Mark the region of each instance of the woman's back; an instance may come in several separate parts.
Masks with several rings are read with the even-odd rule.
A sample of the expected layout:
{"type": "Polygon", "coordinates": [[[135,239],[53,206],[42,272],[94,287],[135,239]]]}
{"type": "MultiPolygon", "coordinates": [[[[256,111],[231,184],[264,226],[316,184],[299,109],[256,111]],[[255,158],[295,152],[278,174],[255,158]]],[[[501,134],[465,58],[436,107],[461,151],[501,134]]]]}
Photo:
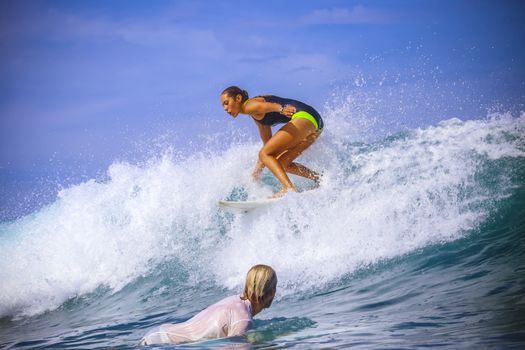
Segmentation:
{"type": "Polygon", "coordinates": [[[250,328],[252,321],[252,314],[251,305],[248,300],[242,300],[238,294],[224,299],[210,306],[185,322],[177,324],[164,324],[157,328],[151,331],[141,340],[140,345],[162,344],[169,343],[177,343],[234,336],[243,334],[250,328]]]}

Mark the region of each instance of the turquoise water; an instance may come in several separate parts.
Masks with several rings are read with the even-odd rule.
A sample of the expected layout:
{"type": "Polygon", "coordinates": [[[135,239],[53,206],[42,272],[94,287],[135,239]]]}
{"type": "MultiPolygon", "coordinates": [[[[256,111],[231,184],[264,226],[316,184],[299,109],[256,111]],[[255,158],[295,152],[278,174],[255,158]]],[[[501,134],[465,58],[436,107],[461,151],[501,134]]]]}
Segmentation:
{"type": "MultiPolygon", "coordinates": [[[[266,173],[261,186],[250,182],[249,171],[257,150],[257,144],[238,144],[221,153],[206,152],[181,159],[169,153],[142,165],[115,163],[109,168],[107,181],[87,181],[60,191],[55,201],[29,215],[0,225],[0,348],[134,348],[148,329],[162,323],[184,321],[211,303],[240,291],[246,271],[255,263],[271,264],[280,276],[276,299],[271,308],[257,315],[254,329],[246,336],[166,348],[254,349],[260,348],[333,349],[339,348],[396,349],[416,349],[424,347],[522,349],[525,339],[525,115],[518,118],[504,116],[468,121],[450,119],[429,127],[411,130],[374,142],[355,142],[344,127],[329,129],[338,121],[330,117],[323,137],[300,160],[315,169],[324,169],[321,188],[289,196],[269,207],[240,216],[219,211],[217,201],[224,198],[259,198],[269,195],[277,183],[266,173]]],[[[309,184],[296,178],[299,187],[308,188],[309,184]]]]}

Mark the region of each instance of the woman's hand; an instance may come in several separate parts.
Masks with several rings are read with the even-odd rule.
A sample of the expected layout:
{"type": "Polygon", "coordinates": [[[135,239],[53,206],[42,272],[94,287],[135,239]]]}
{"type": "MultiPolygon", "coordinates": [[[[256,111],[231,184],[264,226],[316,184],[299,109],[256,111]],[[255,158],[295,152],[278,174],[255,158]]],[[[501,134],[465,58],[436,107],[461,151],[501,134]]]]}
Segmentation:
{"type": "Polygon", "coordinates": [[[261,177],[262,171],[258,169],[255,169],[252,173],[252,178],[254,182],[259,182],[261,177]]]}
{"type": "Polygon", "coordinates": [[[252,173],[252,177],[253,181],[258,182],[260,181],[261,176],[264,165],[259,159],[256,164],[255,168],[252,173]]]}
{"type": "Polygon", "coordinates": [[[294,114],[296,113],[296,108],[294,106],[290,105],[285,105],[280,113],[286,116],[290,117],[294,114]]]}

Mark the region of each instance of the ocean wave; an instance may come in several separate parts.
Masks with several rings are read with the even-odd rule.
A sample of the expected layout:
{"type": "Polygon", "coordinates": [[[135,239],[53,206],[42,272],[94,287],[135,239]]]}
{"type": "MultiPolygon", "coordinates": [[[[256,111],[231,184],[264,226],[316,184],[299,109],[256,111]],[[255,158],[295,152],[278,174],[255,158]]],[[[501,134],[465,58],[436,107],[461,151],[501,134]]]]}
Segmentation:
{"type": "MultiPolygon", "coordinates": [[[[354,133],[344,134],[344,130],[355,130],[351,120],[343,120],[334,112],[333,118],[327,118],[326,131],[315,146],[302,156],[301,161],[324,174],[321,187],[313,191],[289,195],[272,206],[244,215],[235,216],[219,211],[217,201],[240,191],[248,198],[268,197],[276,187],[276,181],[266,173],[262,185],[251,183],[249,175],[258,148],[256,144],[233,145],[223,152],[196,153],[182,159],[168,152],[144,164],[114,163],[108,170],[108,179],[102,182],[91,180],[60,191],[54,203],[30,215],[9,223],[0,224],[0,258],[2,262],[0,296],[0,316],[33,315],[57,308],[69,299],[89,293],[103,285],[114,292],[153,272],[159,264],[170,262],[176,270],[184,271],[195,285],[204,282],[231,289],[240,288],[246,271],[254,263],[266,263],[275,267],[279,276],[280,296],[315,289],[361,268],[432,245],[452,241],[465,236],[497,210],[497,203],[512,195],[520,185],[513,176],[513,170],[521,165],[525,156],[525,115],[515,118],[503,115],[477,120],[464,121],[451,119],[429,127],[409,130],[375,142],[361,143],[354,133]]],[[[308,181],[294,178],[300,187],[308,188],[308,181]]]]}

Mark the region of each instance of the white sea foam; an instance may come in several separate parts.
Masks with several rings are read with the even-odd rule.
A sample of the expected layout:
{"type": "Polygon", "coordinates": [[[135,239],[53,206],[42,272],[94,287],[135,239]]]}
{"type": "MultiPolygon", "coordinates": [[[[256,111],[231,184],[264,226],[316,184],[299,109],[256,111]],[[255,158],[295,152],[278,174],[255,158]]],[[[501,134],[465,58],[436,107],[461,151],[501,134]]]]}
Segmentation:
{"type": "Polygon", "coordinates": [[[321,188],[313,192],[290,196],[261,212],[237,218],[229,233],[231,240],[223,246],[218,256],[222,266],[217,279],[232,287],[241,283],[245,271],[252,264],[262,262],[275,266],[280,274],[281,296],[330,281],[354,270],[360,266],[401,255],[434,243],[451,241],[463,236],[467,230],[474,228],[489,213],[488,203],[506,194],[481,186],[476,178],[488,158],[525,157],[525,115],[517,119],[505,116],[488,120],[462,122],[456,119],[445,121],[436,126],[412,131],[404,137],[364,148],[355,146],[345,149],[343,145],[323,145],[323,153],[343,161],[324,162],[333,165],[324,172],[327,179],[321,188]]]}
{"type": "Polygon", "coordinates": [[[238,289],[248,268],[254,263],[268,263],[278,271],[281,296],[313,288],[352,272],[361,266],[398,256],[430,244],[454,240],[479,223],[487,214],[488,209],[478,204],[495,195],[477,183],[476,175],[486,161],[510,157],[524,157],[525,115],[518,118],[505,117],[463,122],[453,118],[430,128],[412,130],[396,138],[369,145],[351,143],[359,140],[340,132],[352,122],[327,117],[325,133],[318,143],[301,158],[301,162],[324,172],[322,188],[301,194],[291,194],[268,208],[236,217],[224,214],[217,208],[217,201],[241,188],[252,198],[266,197],[271,193],[270,188],[251,183],[249,177],[258,145],[237,145],[220,154],[197,154],[181,160],[167,154],[140,166],[117,162],[108,169],[109,180],[103,182],[89,181],[61,191],[56,202],[34,214],[12,223],[0,225],[0,246],[0,315],[30,315],[56,308],[69,298],[91,292],[102,285],[118,291],[166,260],[175,261],[197,281],[238,289]]]}

